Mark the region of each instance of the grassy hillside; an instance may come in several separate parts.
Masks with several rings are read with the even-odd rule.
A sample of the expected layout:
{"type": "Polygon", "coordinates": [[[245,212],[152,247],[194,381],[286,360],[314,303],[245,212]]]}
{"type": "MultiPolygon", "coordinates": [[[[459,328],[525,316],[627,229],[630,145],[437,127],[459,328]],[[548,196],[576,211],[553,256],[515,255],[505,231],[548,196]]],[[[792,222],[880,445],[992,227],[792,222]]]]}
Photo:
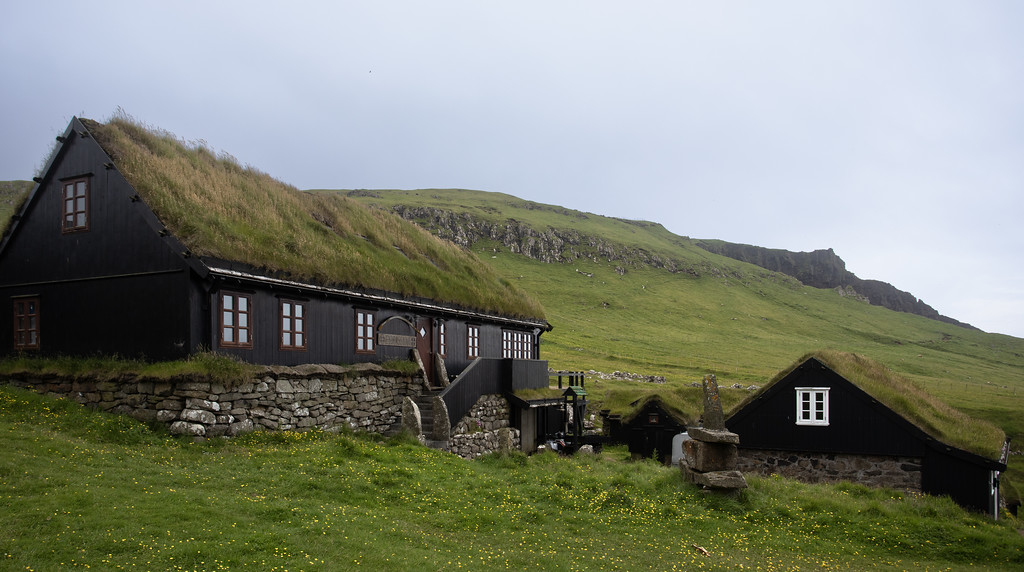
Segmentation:
{"type": "Polygon", "coordinates": [[[31,189],[34,183],[30,181],[22,181],[0,181],[0,236],[5,232],[10,222],[10,218],[16,211],[31,189]]]}
{"type": "Polygon", "coordinates": [[[552,455],[489,457],[471,462],[412,443],[315,432],[270,432],[197,444],[170,438],[128,418],[87,410],[77,405],[2,386],[0,400],[0,568],[14,570],[120,569],[159,570],[459,570],[816,570],[885,568],[901,570],[1017,570],[1024,566],[1024,541],[1011,518],[996,522],[963,511],[950,501],[852,485],[811,486],[778,479],[753,479],[737,500],[704,493],[681,479],[679,472],[647,461],[631,463],[624,449],[566,459],[552,455]]]}
{"type": "Polygon", "coordinates": [[[371,209],[343,197],[304,193],[254,169],[238,165],[231,156],[214,153],[200,143],[183,141],[165,132],[143,126],[129,117],[115,117],[104,124],[86,119],[82,120],[122,173],[173,234],[196,254],[241,262],[261,269],[319,283],[380,290],[515,316],[543,318],[543,309],[520,289],[501,278],[466,251],[433,236],[388,213],[371,209]]]}
{"type": "MultiPolygon", "coordinates": [[[[984,333],[906,313],[896,312],[838,295],[835,291],[806,287],[792,278],[700,249],[687,237],[676,236],[655,223],[628,221],[529,202],[503,194],[458,190],[356,192],[352,198],[387,209],[402,205],[449,210],[458,221],[475,220],[533,228],[538,235],[580,236],[580,257],[561,263],[548,263],[516,253],[522,246],[508,245],[503,237],[484,236],[470,247],[501,274],[538,298],[555,329],[542,337],[542,355],[554,368],[606,371],[620,370],[667,377],[663,388],[634,382],[593,380],[592,394],[599,402],[603,392],[612,389],[636,392],[670,392],[700,380],[705,373],[717,373],[721,386],[763,384],[805,354],[825,348],[858,354],[879,362],[919,387],[970,415],[993,422],[1014,439],[1016,450],[1024,445],[1024,339],[984,333]],[[636,261],[656,259],[673,263],[659,267],[636,261]],[[602,250],[589,245],[604,242],[602,250]]],[[[437,217],[422,217],[418,222],[444,236],[447,232],[437,217]]],[[[1015,482],[1024,482],[1016,456],[1013,461],[1015,482]]]]}

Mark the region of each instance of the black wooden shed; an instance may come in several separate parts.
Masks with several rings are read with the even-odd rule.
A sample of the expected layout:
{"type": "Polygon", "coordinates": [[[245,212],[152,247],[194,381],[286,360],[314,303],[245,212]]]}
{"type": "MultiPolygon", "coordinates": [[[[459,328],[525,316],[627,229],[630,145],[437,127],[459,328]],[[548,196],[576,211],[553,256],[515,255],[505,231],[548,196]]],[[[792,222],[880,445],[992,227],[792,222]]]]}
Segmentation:
{"type": "Polygon", "coordinates": [[[740,469],[750,472],[781,475],[811,482],[845,480],[951,497],[958,504],[974,510],[998,514],[998,474],[1007,467],[998,461],[949,445],[896,412],[867,390],[835,371],[820,357],[808,357],[732,412],[726,422],[728,429],[740,435],[740,469]]]}
{"type": "Polygon", "coordinates": [[[605,438],[612,443],[626,443],[633,458],[653,458],[665,464],[671,463],[673,441],[676,436],[686,431],[687,425],[695,425],[696,419],[689,419],[682,413],[669,406],[657,395],[650,395],[639,400],[632,402],[628,413],[621,415],[612,414],[608,411],[602,411],[605,438]]]}

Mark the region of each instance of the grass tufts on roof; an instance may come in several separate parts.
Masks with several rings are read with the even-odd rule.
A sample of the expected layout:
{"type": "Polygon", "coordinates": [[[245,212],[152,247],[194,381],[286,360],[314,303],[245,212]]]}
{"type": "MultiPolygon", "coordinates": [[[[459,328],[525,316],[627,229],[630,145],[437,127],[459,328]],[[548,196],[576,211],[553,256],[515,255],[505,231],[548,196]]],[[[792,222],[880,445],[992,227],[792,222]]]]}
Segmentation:
{"type": "MultiPolygon", "coordinates": [[[[1005,438],[1004,431],[992,423],[971,417],[936,398],[916,383],[894,372],[883,364],[857,354],[827,349],[808,353],[773,378],[761,391],[778,382],[807,360],[813,357],[933,437],[946,444],[992,459],[999,459],[1005,438]]],[[[732,414],[744,406],[745,402],[734,407],[732,414]]]]}
{"type": "Polygon", "coordinates": [[[240,262],[271,273],[287,273],[291,278],[320,284],[375,290],[428,299],[464,308],[492,312],[513,317],[544,318],[541,306],[519,288],[500,278],[490,266],[480,262],[472,253],[440,239],[390,213],[362,205],[343,196],[305,193],[253,168],[240,166],[232,156],[213,152],[201,141],[184,141],[167,132],[148,127],[121,113],[105,123],[82,120],[106,152],[112,157],[121,172],[172,233],[195,254],[240,262]]]}

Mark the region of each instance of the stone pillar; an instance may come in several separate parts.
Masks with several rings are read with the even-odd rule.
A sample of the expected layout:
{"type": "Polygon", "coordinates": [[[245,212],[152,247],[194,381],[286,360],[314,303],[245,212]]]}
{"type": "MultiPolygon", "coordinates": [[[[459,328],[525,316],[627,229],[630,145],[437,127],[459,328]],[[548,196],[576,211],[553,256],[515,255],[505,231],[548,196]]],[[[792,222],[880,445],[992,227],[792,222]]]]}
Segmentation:
{"type": "Polygon", "coordinates": [[[409,396],[403,397],[402,408],[402,425],[403,429],[413,435],[416,435],[418,439],[423,440],[422,429],[422,420],[420,411],[418,406],[409,396]]]}
{"type": "Polygon", "coordinates": [[[726,430],[724,423],[724,417],[718,392],[717,379],[712,373],[703,378],[704,404],[703,427],[691,427],[687,429],[690,440],[684,442],[684,455],[680,463],[682,473],[684,479],[702,486],[707,489],[725,492],[737,492],[747,486],[744,476],[737,468],[739,435],[726,430]]]}

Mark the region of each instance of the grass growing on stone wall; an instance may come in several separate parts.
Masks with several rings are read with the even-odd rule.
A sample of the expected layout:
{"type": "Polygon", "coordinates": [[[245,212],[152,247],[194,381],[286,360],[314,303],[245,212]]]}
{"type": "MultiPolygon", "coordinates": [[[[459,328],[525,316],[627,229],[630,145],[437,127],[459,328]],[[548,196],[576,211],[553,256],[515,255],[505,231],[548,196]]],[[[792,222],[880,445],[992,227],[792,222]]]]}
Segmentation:
{"type": "Polygon", "coordinates": [[[113,380],[128,375],[164,380],[180,377],[198,375],[215,382],[230,386],[242,380],[250,380],[257,367],[230,356],[209,352],[200,352],[182,360],[155,362],[111,356],[77,357],[62,356],[52,357],[40,357],[28,354],[16,354],[0,359],[0,375],[55,375],[69,377],[86,377],[104,381],[113,380]]]}
{"type": "Polygon", "coordinates": [[[948,500],[848,485],[806,485],[780,479],[750,478],[750,488],[736,500],[706,494],[681,480],[678,471],[649,462],[629,462],[626,450],[614,447],[601,456],[497,455],[470,462],[405,441],[318,432],[257,432],[241,438],[195,443],[156,433],[130,419],[97,412],[9,387],[0,392],[0,565],[4,569],[329,570],[349,569],[500,570],[508,569],[607,570],[814,570],[887,568],[896,569],[1009,570],[1024,567],[1024,541],[1010,519],[997,523],[965,512],[948,500]]]}

